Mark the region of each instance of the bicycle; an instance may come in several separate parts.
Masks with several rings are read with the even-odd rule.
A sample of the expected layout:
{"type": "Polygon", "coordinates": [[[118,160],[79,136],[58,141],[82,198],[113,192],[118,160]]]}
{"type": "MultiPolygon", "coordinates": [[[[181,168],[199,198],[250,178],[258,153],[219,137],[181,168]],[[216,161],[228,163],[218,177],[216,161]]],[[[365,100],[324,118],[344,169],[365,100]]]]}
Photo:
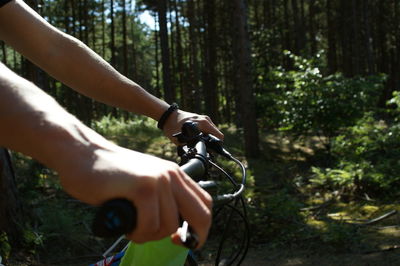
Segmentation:
{"type": "MultiPolygon", "coordinates": [[[[197,127],[197,123],[189,121],[182,126],[182,132],[175,135],[181,143],[187,144],[178,148],[178,154],[181,159],[180,168],[213,196],[214,205],[213,210],[214,214],[213,223],[210,233],[211,238],[215,237],[214,231],[220,231],[221,222],[223,227],[215,258],[215,265],[240,265],[246,256],[250,241],[249,226],[247,219],[246,205],[242,195],[246,181],[246,170],[242,163],[231,155],[222,145],[221,141],[214,136],[201,133],[197,127]],[[214,161],[217,154],[236,163],[241,169],[242,176],[240,183],[214,161]],[[223,180],[212,171],[218,171],[228,180],[231,187],[227,189],[234,192],[220,194],[220,190],[226,190],[222,184],[223,180]],[[242,228],[233,232],[240,233],[240,237],[235,236],[231,230],[234,223],[242,228]],[[228,240],[234,241],[226,249],[228,240]],[[227,217],[225,221],[221,217],[227,217]]],[[[132,203],[124,199],[114,199],[103,204],[97,213],[93,222],[93,234],[102,237],[116,237],[121,236],[103,255],[104,259],[92,265],[167,265],[185,265],[194,266],[199,264],[193,249],[197,246],[197,237],[188,224],[184,220],[179,232],[182,242],[190,251],[173,245],[170,241],[163,240],[142,244],[129,244],[114,256],[108,258],[108,255],[118,244],[124,238],[124,234],[132,231],[135,227],[136,215],[136,210],[132,203]],[[168,262],[162,261],[160,252],[166,252],[168,262]],[[135,254],[140,257],[134,257],[128,254],[135,254]],[[158,256],[154,262],[154,255],[158,256]],[[127,260],[136,260],[134,262],[127,260]]]]}

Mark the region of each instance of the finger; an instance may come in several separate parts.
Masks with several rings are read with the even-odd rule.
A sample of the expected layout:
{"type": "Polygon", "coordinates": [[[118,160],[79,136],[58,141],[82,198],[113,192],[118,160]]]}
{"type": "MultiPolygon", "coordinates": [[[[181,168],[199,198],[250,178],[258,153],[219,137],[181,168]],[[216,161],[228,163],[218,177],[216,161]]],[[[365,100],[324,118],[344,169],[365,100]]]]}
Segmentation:
{"type": "Polygon", "coordinates": [[[174,233],[179,226],[179,217],[178,208],[176,204],[174,196],[171,189],[171,183],[169,178],[163,176],[159,183],[159,195],[160,217],[160,221],[162,228],[159,237],[161,238],[165,237],[174,233]]]}
{"type": "Polygon", "coordinates": [[[214,124],[209,117],[206,117],[205,119],[199,122],[199,130],[205,133],[211,134],[222,140],[224,139],[224,135],[223,134],[214,124]]]}
{"type": "Polygon", "coordinates": [[[192,186],[188,184],[185,180],[179,178],[178,182],[179,184],[174,192],[180,214],[191,226],[196,234],[199,236],[199,247],[203,245],[207,237],[208,233],[211,223],[211,212],[210,207],[211,203],[204,202],[202,198],[208,198],[202,193],[197,193],[201,190],[196,189],[192,189],[192,186]]]}
{"type": "Polygon", "coordinates": [[[176,232],[171,235],[171,240],[173,244],[183,246],[184,248],[184,246],[181,240],[179,233],[176,232]]]}
{"type": "Polygon", "coordinates": [[[209,122],[215,127],[217,126],[213,123],[213,122],[209,116],[205,116],[205,119],[209,122]]]}
{"type": "Polygon", "coordinates": [[[184,173],[181,174],[183,175],[182,177],[183,179],[186,183],[196,194],[206,205],[211,211],[212,205],[212,199],[208,192],[207,192],[203,189],[192,179],[184,173]]]}
{"type": "Polygon", "coordinates": [[[142,243],[148,241],[157,239],[156,235],[159,231],[160,225],[159,202],[157,193],[156,186],[152,186],[151,184],[147,184],[147,186],[142,186],[135,194],[134,192],[135,196],[132,200],[137,208],[137,226],[135,230],[131,233],[126,236],[130,239],[138,243],[142,243]]]}

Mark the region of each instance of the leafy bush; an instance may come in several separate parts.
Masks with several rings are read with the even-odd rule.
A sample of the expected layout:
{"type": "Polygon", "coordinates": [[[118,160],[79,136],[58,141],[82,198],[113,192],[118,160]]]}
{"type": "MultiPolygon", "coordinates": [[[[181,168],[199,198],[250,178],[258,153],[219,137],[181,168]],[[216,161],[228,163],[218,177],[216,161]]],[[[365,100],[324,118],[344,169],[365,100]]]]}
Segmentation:
{"type": "MultiPolygon", "coordinates": [[[[337,164],[332,169],[328,169],[313,168],[313,176],[310,180],[314,185],[323,186],[333,189],[344,186],[354,191],[365,192],[375,194],[386,192],[386,195],[394,194],[398,194],[397,188],[400,184],[400,121],[398,118],[391,121],[386,121],[375,118],[373,113],[369,112],[353,126],[349,127],[344,130],[342,134],[334,138],[332,144],[332,155],[336,158],[337,164]]],[[[400,97],[399,93],[395,93],[393,99],[388,102],[392,104],[398,105],[391,113],[400,113],[400,97]]]]}
{"type": "Polygon", "coordinates": [[[149,118],[143,118],[135,117],[135,119],[131,119],[117,118],[109,116],[105,116],[98,121],[93,122],[91,127],[96,131],[104,136],[109,139],[124,147],[141,151],[144,152],[147,148],[149,142],[150,144],[153,140],[162,136],[162,132],[157,129],[155,121],[149,118]]]}
{"type": "Polygon", "coordinates": [[[370,108],[373,104],[377,94],[381,88],[385,77],[381,75],[376,76],[364,77],[347,78],[339,73],[327,76],[322,75],[319,66],[320,55],[316,57],[317,61],[310,60],[294,55],[288,51],[285,51],[285,55],[293,61],[293,70],[287,70],[282,67],[278,67],[270,71],[268,79],[269,92],[257,95],[258,103],[262,111],[269,112],[268,119],[275,117],[278,126],[297,135],[306,135],[310,134],[331,137],[337,134],[338,130],[343,127],[352,125],[357,119],[361,118],[364,112],[370,108]]]}
{"type": "Polygon", "coordinates": [[[0,232],[0,265],[1,263],[1,258],[7,259],[9,256],[11,252],[11,246],[9,242],[7,234],[4,232],[0,232]]]}

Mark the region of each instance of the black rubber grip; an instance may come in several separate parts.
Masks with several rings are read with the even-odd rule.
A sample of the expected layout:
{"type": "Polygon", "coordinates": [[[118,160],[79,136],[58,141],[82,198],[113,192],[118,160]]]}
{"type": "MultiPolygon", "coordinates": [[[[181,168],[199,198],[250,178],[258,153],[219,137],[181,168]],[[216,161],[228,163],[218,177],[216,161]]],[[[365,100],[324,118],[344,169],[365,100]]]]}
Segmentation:
{"type": "MultiPolygon", "coordinates": [[[[125,199],[115,199],[105,202],[100,208],[96,214],[93,223],[92,228],[94,235],[101,237],[111,237],[115,238],[133,231],[136,226],[137,220],[137,213],[136,209],[133,204],[129,201],[125,199]]],[[[198,237],[192,230],[190,226],[187,232],[185,232],[185,238],[186,240],[182,242],[187,248],[192,249],[196,248],[198,244],[198,237]]]]}
{"type": "Polygon", "coordinates": [[[134,230],[136,226],[137,220],[137,212],[135,206],[129,201],[125,199],[115,199],[105,202],[100,208],[96,214],[93,223],[92,228],[94,235],[101,237],[118,237],[124,234],[126,234],[134,230]]]}

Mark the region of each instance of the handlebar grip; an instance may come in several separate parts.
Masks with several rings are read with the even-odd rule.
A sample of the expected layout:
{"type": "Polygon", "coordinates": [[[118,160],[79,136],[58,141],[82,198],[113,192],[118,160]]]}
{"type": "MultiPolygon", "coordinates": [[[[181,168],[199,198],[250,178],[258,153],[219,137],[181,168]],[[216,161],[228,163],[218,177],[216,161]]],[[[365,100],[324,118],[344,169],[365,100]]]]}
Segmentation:
{"type": "Polygon", "coordinates": [[[129,232],[133,231],[136,226],[137,220],[137,211],[135,206],[129,201],[125,199],[114,199],[109,201],[108,201],[102,205],[96,214],[93,223],[92,228],[94,235],[101,237],[118,237],[129,232]]]}
{"type": "MultiPolygon", "coordinates": [[[[129,201],[125,199],[115,199],[105,202],[100,208],[96,214],[93,221],[92,230],[95,235],[101,237],[118,237],[133,231],[136,226],[137,218],[137,212],[135,206],[129,201]]],[[[186,228],[181,234],[181,238],[182,242],[187,248],[192,249],[196,248],[198,244],[198,236],[191,230],[190,226],[186,226],[186,228]]]]}

